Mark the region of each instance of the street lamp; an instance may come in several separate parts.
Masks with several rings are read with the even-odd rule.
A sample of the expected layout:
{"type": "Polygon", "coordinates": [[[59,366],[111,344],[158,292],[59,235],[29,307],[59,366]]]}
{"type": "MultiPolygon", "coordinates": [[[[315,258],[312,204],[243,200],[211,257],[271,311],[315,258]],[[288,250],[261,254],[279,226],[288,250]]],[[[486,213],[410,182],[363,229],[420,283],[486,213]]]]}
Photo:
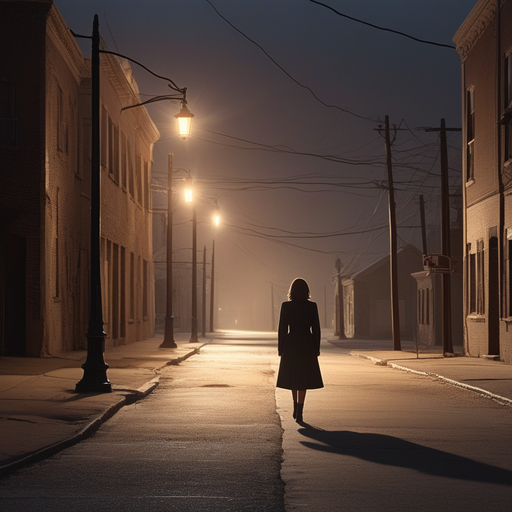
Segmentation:
{"type": "MultiPolygon", "coordinates": [[[[215,270],[215,237],[212,240],[212,246],[211,269],[211,276],[210,299],[210,332],[214,332],[214,286],[215,280],[214,276],[215,270]]],[[[217,204],[217,200],[215,198],[215,208],[213,216],[213,223],[215,227],[218,227],[220,223],[220,212],[217,204]]]]}
{"type": "Polygon", "coordinates": [[[197,226],[196,203],[193,204],[192,233],[192,306],[191,329],[191,334],[190,343],[198,343],[197,306],[197,226]]]}
{"type": "MultiPolygon", "coordinates": [[[[192,322],[190,343],[198,343],[198,323],[197,300],[197,214],[196,205],[194,202],[193,209],[193,218],[192,261],[192,322]]],[[[217,226],[220,221],[217,204],[215,198],[215,206],[216,218],[217,226]]],[[[203,198],[204,199],[212,199],[210,198],[203,198]]],[[[203,326],[205,325],[203,321],[203,326]]]]}
{"type": "MultiPolygon", "coordinates": [[[[173,169],[173,156],[170,152],[168,156],[168,212],[167,235],[167,279],[166,302],[166,313],[165,322],[164,339],[159,348],[178,348],[174,338],[174,322],[173,309],[172,286],[172,276],[173,272],[172,257],[172,245],[173,224],[172,201],[172,180],[174,171],[184,171],[189,173],[189,177],[186,183],[191,184],[190,172],[183,169],[173,169]]],[[[188,187],[185,190],[185,198],[186,202],[192,201],[192,189],[188,187]]]]}
{"type": "MultiPolygon", "coordinates": [[[[123,55],[105,50],[100,50],[99,46],[100,40],[98,15],[94,15],[92,36],[83,36],[73,33],[75,37],[92,39],[91,62],[91,241],[90,258],[91,262],[90,277],[90,310],[88,331],[86,335],[87,341],[87,357],[85,362],[82,366],[84,373],[82,379],[76,384],[75,391],[80,392],[112,392],[111,384],[107,377],[108,364],[105,363],[103,354],[106,335],[103,328],[101,282],[101,262],[100,243],[101,239],[100,188],[101,178],[100,155],[100,53],[112,54],[131,61],[139,65],[155,76],[168,81],[168,85],[176,94],[156,97],[139,104],[129,106],[124,109],[131,108],[162,100],[181,101],[184,117],[188,118],[188,128],[190,129],[191,114],[186,107],[186,88],[179,89],[173,81],[157,75],[141,64],[123,55]]],[[[182,138],[189,136],[182,133],[182,138]]]]}

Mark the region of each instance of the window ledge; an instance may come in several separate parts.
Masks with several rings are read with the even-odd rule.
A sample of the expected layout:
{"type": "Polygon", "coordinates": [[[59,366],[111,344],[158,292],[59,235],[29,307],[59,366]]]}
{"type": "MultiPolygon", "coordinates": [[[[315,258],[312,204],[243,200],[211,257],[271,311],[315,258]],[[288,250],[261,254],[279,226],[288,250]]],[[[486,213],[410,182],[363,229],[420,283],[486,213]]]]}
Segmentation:
{"type": "Polygon", "coordinates": [[[483,323],[485,323],[486,319],[485,316],[481,315],[468,315],[468,320],[472,322],[483,323]]]}

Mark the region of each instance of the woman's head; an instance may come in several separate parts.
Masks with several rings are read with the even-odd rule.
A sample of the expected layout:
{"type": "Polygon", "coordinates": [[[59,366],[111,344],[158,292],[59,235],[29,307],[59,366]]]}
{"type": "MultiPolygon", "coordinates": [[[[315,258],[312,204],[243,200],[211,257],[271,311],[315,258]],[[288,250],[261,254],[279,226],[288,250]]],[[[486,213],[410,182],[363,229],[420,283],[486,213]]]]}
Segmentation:
{"type": "Polygon", "coordinates": [[[291,284],[288,294],[289,300],[295,300],[304,301],[310,299],[310,292],[309,287],[307,283],[304,279],[300,278],[296,278],[291,284]]]}

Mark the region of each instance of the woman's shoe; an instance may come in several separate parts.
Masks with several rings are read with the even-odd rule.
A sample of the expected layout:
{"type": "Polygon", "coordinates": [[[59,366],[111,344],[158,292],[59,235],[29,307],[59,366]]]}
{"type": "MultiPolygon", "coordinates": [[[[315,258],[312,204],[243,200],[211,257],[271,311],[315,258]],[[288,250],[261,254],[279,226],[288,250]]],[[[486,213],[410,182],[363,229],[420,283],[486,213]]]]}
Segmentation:
{"type": "Polygon", "coordinates": [[[297,402],[294,402],[293,409],[293,419],[296,419],[297,409],[297,402]]]}
{"type": "Polygon", "coordinates": [[[304,404],[302,403],[298,403],[297,405],[296,418],[296,422],[299,423],[303,422],[303,410],[304,404]]]}

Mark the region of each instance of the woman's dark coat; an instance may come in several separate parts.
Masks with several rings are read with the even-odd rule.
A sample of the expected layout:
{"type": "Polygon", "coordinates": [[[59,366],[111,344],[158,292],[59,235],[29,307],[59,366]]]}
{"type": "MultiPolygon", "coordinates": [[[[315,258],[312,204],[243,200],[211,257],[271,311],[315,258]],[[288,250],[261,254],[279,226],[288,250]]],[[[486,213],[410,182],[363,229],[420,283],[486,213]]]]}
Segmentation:
{"type": "Polygon", "coordinates": [[[317,357],[320,350],[320,341],[321,335],[317,304],[308,300],[304,301],[295,300],[282,303],[278,331],[278,351],[281,358],[277,382],[277,387],[294,390],[316,389],[324,387],[317,357]]]}

